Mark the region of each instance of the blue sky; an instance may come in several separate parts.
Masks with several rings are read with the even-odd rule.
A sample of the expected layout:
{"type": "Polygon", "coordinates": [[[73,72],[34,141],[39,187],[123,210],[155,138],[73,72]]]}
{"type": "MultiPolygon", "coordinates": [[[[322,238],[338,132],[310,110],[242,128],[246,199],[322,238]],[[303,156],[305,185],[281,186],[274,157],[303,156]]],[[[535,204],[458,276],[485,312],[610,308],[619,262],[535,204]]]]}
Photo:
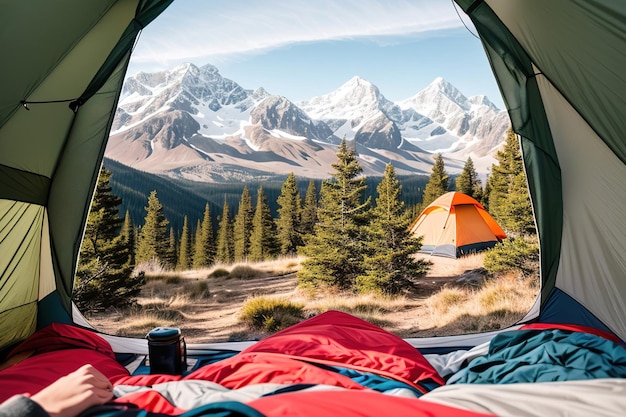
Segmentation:
{"type": "Polygon", "coordinates": [[[271,93],[283,95],[295,102],[331,92],[357,74],[378,86],[385,97],[395,101],[411,97],[440,75],[467,96],[485,94],[499,107],[503,108],[499,92],[482,47],[468,18],[448,0],[175,0],[169,8],[143,31],[131,59],[129,73],[170,69],[182,62],[191,62],[199,66],[214,64],[223,76],[231,79],[248,89],[263,87],[271,93]]]}

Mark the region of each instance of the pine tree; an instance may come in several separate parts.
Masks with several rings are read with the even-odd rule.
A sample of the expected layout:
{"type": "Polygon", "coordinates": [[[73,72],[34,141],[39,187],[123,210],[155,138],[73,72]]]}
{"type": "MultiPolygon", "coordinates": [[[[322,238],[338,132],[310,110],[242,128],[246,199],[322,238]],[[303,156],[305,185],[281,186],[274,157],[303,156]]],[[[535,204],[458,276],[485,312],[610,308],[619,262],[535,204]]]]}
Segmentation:
{"type": "Polygon", "coordinates": [[[364,274],[357,278],[356,285],[360,292],[374,292],[386,294],[397,294],[413,286],[413,280],[423,276],[428,270],[428,263],[424,261],[415,259],[413,255],[421,248],[421,240],[410,235],[408,228],[411,220],[408,216],[403,202],[400,197],[401,187],[392,164],[387,164],[383,177],[377,187],[378,196],[376,200],[376,205],[371,211],[371,221],[367,228],[367,237],[366,242],[367,254],[364,260],[364,274]]]}
{"type": "MultiPolygon", "coordinates": [[[[158,262],[163,262],[167,257],[168,242],[167,235],[167,227],[169,223],[163,213],[163,207],[158,199],[156,190],[153,190],[148,197],[148,206],[143,208],[147,211],[144,219],[144,223],[139,236],[137,247],[136,259],[137,263],[148,262],[154,260],[158,262]]],[[[173,267],[175,265],[168,265],[173,267]]]]}
{"type": "Polygon", "coordinates": [[[178,262],[176,268],[179,270],[188,270],[191,265],[191,258],[190,235],[188,223],[188,217],[185,215],[183,219],[183,226],[179,246],[178,262]]]}
{"type": "Polygon", "coordinates": [[[237,262],[246,260],[250,251],[250,238],[252,230],[253,210],[250,195],[247,186],[244,186],[239,204],[237,215],[235,217],[233,228],[234,252],[234,261],[237,262]]]}
{"type": "MultiPolygon", "coordinates": [[[[490,211],[489,208],[489,202],[491,191],[491,186],[490,177],[488,177],[486,182],[485,187],[481,195],[481,198],[479,202],[484,206],[485,210],[490,211]]],[[[493,167],[492,165],[492,169],[493,171],[493,167]]]]}
{"type": "Polygon", "coordinates": [[[259,187],[257,195],[257,201],[254,214],[252,232],[250,240],[250,249],[249,260],[255,262],[262,261],[270,258],[276,255],[278,250],[276,239],[276,227],[264,193],[262,187],[259,187]]]}
{"type": "Polygon", "coordinates": [[[129,248],[130,256],[130,260],[133,265],[135,264],[135,252],[136,248],[135,229],[129,212],[127,209],[125,216],[120,235],[125,244],[129,248]]]}
{"type": "Polygon", "coordinates": [[[306,192],[301,214],[301,231],[302,235],[313,234],[314,232],[314,227],[317,222],[317,213],[318,207],[317,192],[315,182],[311,179],[309,182],[306,192]]]}
{"type": "Polygon", "coordinates": [[[286,255],[288,254],[292,255],[296,253],[297,248],[303,245],[300,225],[301,217],[300,196],[295,176],[291,172],[281,187],[281,193],[277,199],[278,209],[278,218],[276,222],[278,232],[277,239],[280,246],[280,254],[286,255]]]}
{"type": "Polygon", "coordinates": [[[199,218],[196,223],[196,227],[193,234],[193,238],[192,238],[190,243],[191,261],[191,266],[195,269],[199,269],[195,267],[195,260],[196,248],[198,247],[199,241],[201,234],[201,221],[199,218]]]}
{"type": "Polygon", "coordinates": [[[80,253],[80,261],[77,268],[73,298],[77,305],[83,311],[106,308],[113,305],[120,306],[126,306],[134,303],[144,281],[142,275],[133,276],[132,272],[134,268],[132,243],[129,237],[132,233],[132,229],[128,227],[121,233],[123,221],[119,216],[118,207],[121,203],[121,199],[112,194],[109,183],[111,172],[102,168],[96,187],[96,192],[94,196],[88,217],[83,242],[80,253]]]}
{"type": "Polygon", "coordinates": [[[435,154],[435,160],[429,180],[425,187],[422,200],[421,207],[422,210],[439,197],[448,192],[449,184],[449,176],[445,170],[444,162],[441,154],[435,154]]]}
{"type": "Polygon", "coordinates": [[[469,156],[461,173],[456,179],[456,191],[466,194],[480,201],[482,197],[482,185],[474,166],[472,159],[469,156]]]}
{"type": "Polygon", "coordinates": [[[178,262],[178,248],[176,236],[174,229],[171,226],[169,229],[169,241],[167,250],[166,255],[166,259],[165,263],[168,265],[175,266],[178,262]]]}
{"type": "Polygon", "coordinates": [[[507,135],[504,147],[495,155],[499,165],[492,165],[492,172],[489,178],[489,207],[490,213],[494,218],[507,233],[515,236],[532,234],[536,233],[535,225],[523,165],[522,157],[517,136],[510,128],[507,135]]]}
{"type": "Polygon", "coordinates": [[[232,263],[233,259],[232,236],[233,235],[228,204],[225,199],[222,214],[219,220],[219,226],[217,236],[216,257],[215,255],[216,261],[226,264],[232,263]]]}
{"type": "Polygon", "coordinates": [[[367,222],[367,210],[371,200],[361,201],[366,186],[364,177],[360,177],[362,170],[357,160],[355,150],[348,147],[346,141],[342,139],[337,152],[338,161],[332,165],[335,170],[331,179],[322,183],[318,213],[318,221],[315,227],[315,233],[306,237],[306,241],[300,252],[307,257],[298,274],[299,285],[306,287],[328,286],[343,289],[354,288],[356,277],[363,273],[362,264],[364,251],[363,240],[363,227],[367,222]]]}
{"type": "Polygon", "coordinates": [[[198,229],[196,242],[193,259],[193,265],[195,269],[206,267],[213,263],[215,256],[215,250],[213,232],[213,228],[209,204],[206,203],[203,219],[198,229]]]}

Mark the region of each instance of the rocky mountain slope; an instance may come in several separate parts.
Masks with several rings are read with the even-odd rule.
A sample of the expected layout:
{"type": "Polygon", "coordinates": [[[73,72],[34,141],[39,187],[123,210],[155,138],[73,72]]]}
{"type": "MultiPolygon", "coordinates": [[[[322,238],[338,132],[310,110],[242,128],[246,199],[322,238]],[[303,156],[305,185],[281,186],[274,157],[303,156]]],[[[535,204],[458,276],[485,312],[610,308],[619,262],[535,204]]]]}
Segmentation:
{"type": "Polygon", "coordinates": [[[286,97],[273,95],[261,88],[254,90],[245,89],[235,82],[221,76],[217,68],[211,65],[200,67],[190,64],[183,64],[169,71],[139,74],[125,81],[105,156],[140,170],[199,181],[220,182],[251,179],[257,180],[293,172],[298,176],[312,178],[328,177],[336,158],[336,147],[343,137],[355,146],[365,175],[381,176],[386,164],[391,161],[399,174],[430,174],[434,153],[442,152],[449,173],[458,173],[469,155],[480,174],[486,172],[509,124],[506,112],[499,110],[484,96],[466,98],[451,84],[440,78],[415,95],[396,103],[387,100],[375,85],[356,76],[331,93],[295,104],[286,97]]]}

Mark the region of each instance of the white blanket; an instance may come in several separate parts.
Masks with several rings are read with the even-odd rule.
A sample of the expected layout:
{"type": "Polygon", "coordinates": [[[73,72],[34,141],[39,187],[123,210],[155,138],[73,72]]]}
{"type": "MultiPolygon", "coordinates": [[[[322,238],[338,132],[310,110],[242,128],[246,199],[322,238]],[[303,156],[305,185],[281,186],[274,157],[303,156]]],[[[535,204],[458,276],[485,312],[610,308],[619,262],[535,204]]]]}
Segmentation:
{"type": "Polygon", "coordinates": [[[590,380],[555,382],[504,384],[499,385],[487,384],[456,384],[439,387],[421,397],[421,401],[430,401],[477,412],[491,413],[503,417],[544,417],[548,416],[587,417],[613,417],[626,415],[626,379],[596,379],[590,380]]]}

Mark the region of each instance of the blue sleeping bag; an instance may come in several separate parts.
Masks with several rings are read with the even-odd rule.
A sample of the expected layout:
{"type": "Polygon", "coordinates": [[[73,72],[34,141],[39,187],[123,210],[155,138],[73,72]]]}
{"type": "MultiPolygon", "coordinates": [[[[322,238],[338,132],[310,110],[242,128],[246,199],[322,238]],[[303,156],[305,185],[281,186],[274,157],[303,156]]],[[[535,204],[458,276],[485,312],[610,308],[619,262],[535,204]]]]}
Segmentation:
{"type": "Polygon", "coordinates": [[[626,348],[612,341],[587,333],[553,329],[554,330],[520,330],[501,333],[492,339],[488,353],[471,361],[468,366],[455,373],[446,384],[471,383],[498,384],[528,382],[540,382],[595,379],[596,378],[626,378],[626,348]]]}

